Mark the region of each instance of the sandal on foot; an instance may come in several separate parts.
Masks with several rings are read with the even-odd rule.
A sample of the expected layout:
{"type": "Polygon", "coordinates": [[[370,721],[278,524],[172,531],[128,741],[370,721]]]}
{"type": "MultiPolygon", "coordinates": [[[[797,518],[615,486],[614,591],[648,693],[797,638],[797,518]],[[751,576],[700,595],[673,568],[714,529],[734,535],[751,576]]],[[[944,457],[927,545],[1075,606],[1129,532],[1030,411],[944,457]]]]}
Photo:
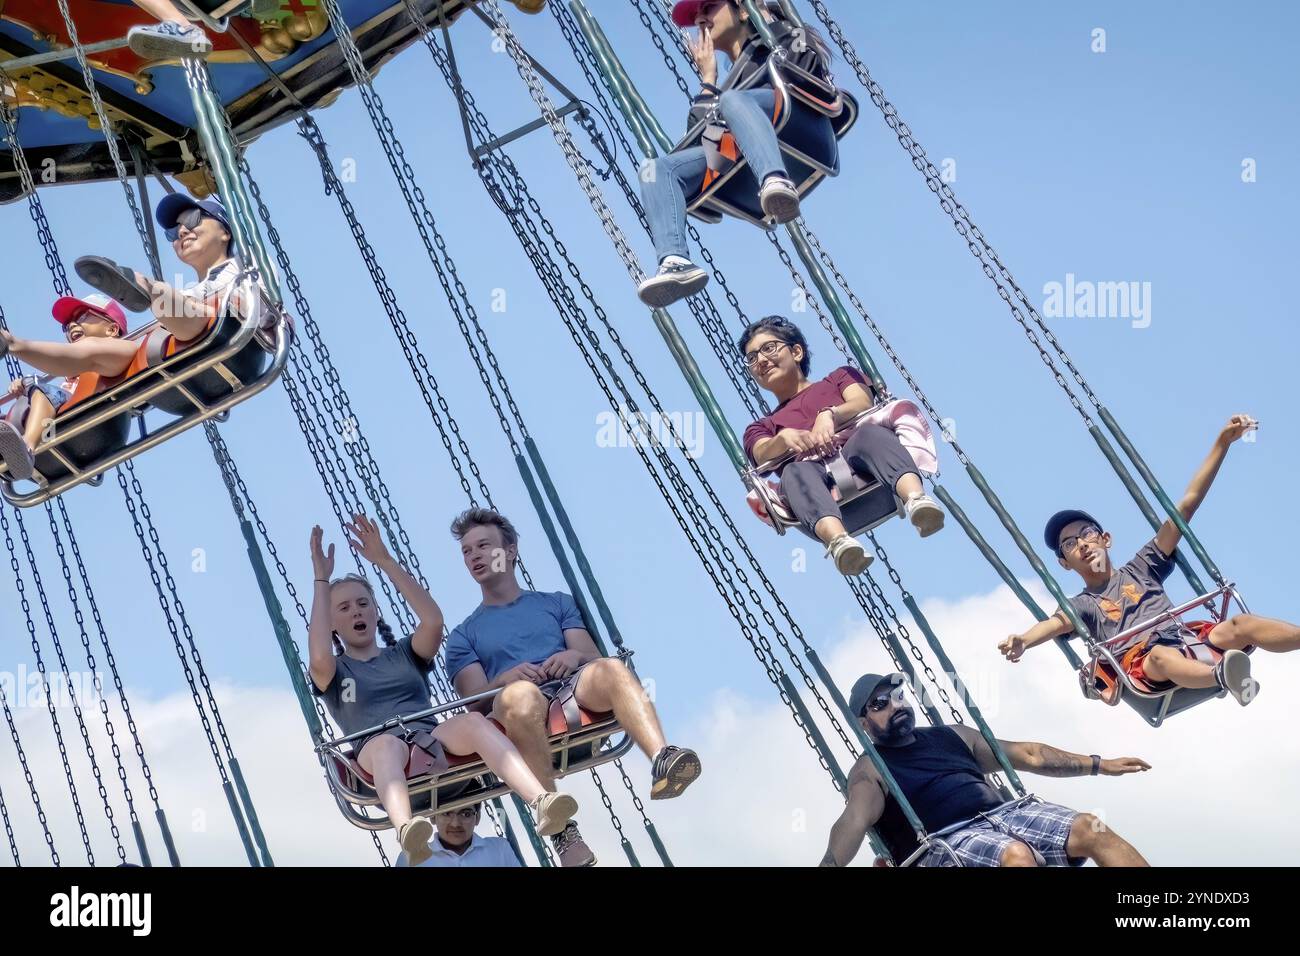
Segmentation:
{"type": "Polygon", "coordinates": [[[77,259],[74,264],[75,271],[82,280],[115,300],[128,310],[137,313],[149,310],[151,305],[150,295],[136,282],[134,271],[119,265],[111,259],[97,256],[84,256],[77,259]]]}

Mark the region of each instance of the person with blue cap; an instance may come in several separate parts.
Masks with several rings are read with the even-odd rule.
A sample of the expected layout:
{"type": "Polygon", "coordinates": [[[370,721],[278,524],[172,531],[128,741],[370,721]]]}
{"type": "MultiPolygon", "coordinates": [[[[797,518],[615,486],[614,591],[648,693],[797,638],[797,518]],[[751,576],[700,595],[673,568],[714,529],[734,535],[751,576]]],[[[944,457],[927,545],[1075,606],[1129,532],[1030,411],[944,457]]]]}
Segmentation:
{"type": "MultiPolygon", "coordinates": [[[[103,257],[86,255],[75,262],[76,271],[87,283],[118,300],[126,309],[136,312],[151,310],[156,320],[182,344],[198,339],[206,331],[244,270],[237,256],[229,214],[219,198],[196,199],[176,192],[165,196],[157,205],[156,216],[177,257],[194,271],[197,281],[181,290],[103,257]]],[[[250,301],[232,294],[228,307],[254,320],[263,331],[274,325],[278,312],[271,306],[264,290],[250,301]]]]}
{"type": "MultiPolygon", "coordinates": [[[[1175,567],[1174,553],[1182,534],[1169,518],[1128,563],[1115,569],[1110,556],[1112,536],[1092,514],[1071,508],[1054,514],[1044,529],[1045,542],[1063,568],[1077,572],[1086,587],[1069,602],[1094,639],[1107,642],[1170,611],[1174,607],[1163,585],[1175,567]]],[[[1248,647],[1282,653],[1300,648],[1300,626],[1251,614],[1240,614],[1221,621],[1171,621],[1159,627],[1135,632],[1123,646],[1110,648],[1131,681],[1155,693],[1174,688],[1222,688],[1244,707],[1258,695],[1259,682],[1252,677],[1248,647]]],[[[1189,522],[1202,503],[1231,446],[1259,424],[1247,414],[1234,415],[1216,437],[1212,449],[1192,479],[1177,507],[1183,518],[1189,522]]],[[[1072,627],[1062,610],[1000,643],[999,649],[1010,662],[1018,662],[1026,650],[1072,632],[1072,627]]]]}
{"type": "MultiPolygon", "coordinates": [[[[1031,794],[1007,803],[985,777],[1002,769],[992,749],[977,730],[963,725],[917,727],[903,674],[864,674],[851,689],[849,706],[931,839],[915,861],[918,866],[1078,866],[1090,859],[1100,866],[1148,866],[1141,854],[1094,815],[1047,802],[1031,794]]],[[[869,828],[873,828],[897,864],[910,859],[920,848],[915,833],[869,757],[864,754],[850,770],[846,808],[833,826],[821,866],[847,866],[856,855],[869,828]]],[[[1119,776],[1150,770],[1148,763],[1136,757],[1108,759],[1071,753],[1042,743],[997,741],[1015,770],[1054,777],[1119,776]]]]}
{"type": "Polygon", "coordinates": [[[62,407],[72,399],[82,375],[96,373],[95,391],[103,391],[111,380],[125,373],[139,344],[127,339],[127,319],[119,304],[101,293],[79,297],[66,296],[56,300],[51,313],[63,330],[65,342],[53,342],[20,338],[6,329],[0,329],[0,359],[8,353],[47,374],[45,378],[25,377],[13,381],[3,402],[15,401],[0,422],[0,454],[11,480],[31,480],[35,472],[35,453],[62,407]]]}

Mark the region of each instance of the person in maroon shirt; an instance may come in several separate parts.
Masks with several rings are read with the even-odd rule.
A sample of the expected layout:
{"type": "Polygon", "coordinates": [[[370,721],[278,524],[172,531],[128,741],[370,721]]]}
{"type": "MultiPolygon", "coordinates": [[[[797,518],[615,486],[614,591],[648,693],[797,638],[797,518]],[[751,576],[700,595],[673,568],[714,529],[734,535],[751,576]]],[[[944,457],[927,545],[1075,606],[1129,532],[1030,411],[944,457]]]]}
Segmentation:
{"type": "Polygon", "coordinates": [[[797,326],[781,316],[770,316],[749,324],[737,343],[757,384],[773,394],[780,403],[771,414],[750,424],[743,435],[745,451],[756,466],[793,452],[797,456],[780,470],[781,491],[806,532],[822,542],[842,575],[858,575],[870,565],[874,557],[845,529],[840,508],[831,495],[832,482],[824,460],[840,452],[856,474],[893,488],[909,520],[924,538],[942,529],[945,515],[939,505],[925,493],[916,465],[891,428],[867,423],[841,435],[839,429],[876,403],[870,383],[854,367],[839,367],[822,380],[810,381],[811,356],[804,336],[797,326]]]}

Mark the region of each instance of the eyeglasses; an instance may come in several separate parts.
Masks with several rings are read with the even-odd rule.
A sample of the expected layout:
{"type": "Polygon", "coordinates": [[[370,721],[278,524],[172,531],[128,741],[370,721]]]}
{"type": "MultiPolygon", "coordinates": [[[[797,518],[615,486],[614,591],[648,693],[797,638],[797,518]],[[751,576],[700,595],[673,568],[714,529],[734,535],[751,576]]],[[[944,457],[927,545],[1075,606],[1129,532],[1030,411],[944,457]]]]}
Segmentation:
{"type": "Polygon", "coordinates": [[[478,815],[478,810],[474,807],[468,807],[439,814],[439,816],[449,818],[458,818],[464,820],[470,820],[475,819],[478,815]]]}
{"type": "Polygon", "coordinates": [[[782,341],[772,341],[766,343],[752,352],[745,353],[745,364],[752,369],[756,367],[760,357],[773,361],[782,348],[789,348],[790,344],[782,341]]]}
{"type": "Polygon", "coordinates": [[[898,704],[903,704],[905,697],[905,690],[904,686],[900,685],[889,693],[880,697],[872,699],[866,706],[866,710],[874,713],[885,710],[891,703],[898,704]]]}
{"type": "Polygon", "coordinates": [[[1061,543],[1060,548],[1061,554],[1075,552],[1080,542],[1092,543],[1098,540],[1103,533],[1101,529],[1094,526],[1088,526],[1081,530],[1079,534],[1067,537],[1061,543]]]}
{"type": "Polygon", "coordinates": [[[165,235],[168,240],[174,242],[179,238],[181,226],[190,231],[195,230],[204,219],[212,219],[213,217],[198,207],[191,207],[186,209],[177,216],[176,225],[165,230],[165,235]]]}

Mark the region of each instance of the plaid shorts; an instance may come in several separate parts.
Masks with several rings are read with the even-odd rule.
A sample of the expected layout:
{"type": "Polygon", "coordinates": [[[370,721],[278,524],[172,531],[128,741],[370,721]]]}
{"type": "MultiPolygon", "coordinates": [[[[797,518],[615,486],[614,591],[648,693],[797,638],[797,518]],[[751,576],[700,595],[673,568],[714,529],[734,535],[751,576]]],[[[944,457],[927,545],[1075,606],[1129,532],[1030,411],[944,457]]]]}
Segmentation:
{"type": "Polygon", "coordinates": [[[1032,795],[1017,802],[995,809],[941,838],[951,852],[940,846],[932,846],[918,862],[918,866],[998,867],[1006,848],[1016,842],[1025,843],[1040,853],[1048,866],[1081,866],[1085,861],[1081,858],[1069,858],[1066,853],[1066,845],[1071,827],[1078,813],[1072,809],[1043,801],[1032,795]]]}

